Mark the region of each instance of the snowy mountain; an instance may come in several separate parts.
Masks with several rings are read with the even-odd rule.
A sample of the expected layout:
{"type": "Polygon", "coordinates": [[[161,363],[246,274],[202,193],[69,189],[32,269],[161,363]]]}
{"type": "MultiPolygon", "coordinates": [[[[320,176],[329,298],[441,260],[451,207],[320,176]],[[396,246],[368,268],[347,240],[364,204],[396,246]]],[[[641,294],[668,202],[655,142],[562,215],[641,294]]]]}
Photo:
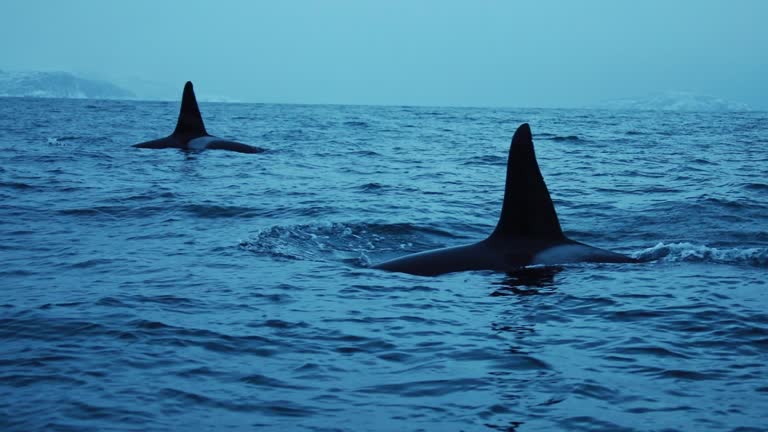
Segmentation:
{"type": "Polygon", "coordinates": [[[0,96],[23,97],[66,98],[123,99],[130,99],[136,96],[130,91],[105,81],[86,79],[78,77],[66,72],[12,72],[0,71],[0,96]]]}
{"type": "Polygon", "coordinates": [[[708,112],[727,111],[750,111],[751,109],[747,104],[732,101],[728,101],[717,97],[686,92],[668,92],[637,99],[620,99],[612,100],[599,104],[599,108],[609,109],[632,110],[677,111],[704,111],[708,112]]]}

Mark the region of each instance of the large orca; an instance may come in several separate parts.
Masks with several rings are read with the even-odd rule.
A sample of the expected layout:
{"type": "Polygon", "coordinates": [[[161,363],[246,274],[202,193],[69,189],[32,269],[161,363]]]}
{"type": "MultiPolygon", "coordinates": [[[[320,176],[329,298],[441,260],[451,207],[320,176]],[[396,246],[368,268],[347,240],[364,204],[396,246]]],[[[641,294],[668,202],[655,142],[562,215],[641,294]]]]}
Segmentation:
{"type": "Polygon", "coordinates": [[[627,263],[638,261],[630,257],[594,247],[569,239],[563,233],[552,201],[536,160],[529,124],[522,124],[513,136],[508,159],[505,193],[501,214],[496,228],[488,238],[473,244],[427,251],[398,258],[373,266],[374,268],[417,275],[430,276],[462,271],[485,270],[508,272],[530,265],[550,265],[583,262],[627,263]]]}
{"type": "Polygon", "coordinates": [[[149,141],[134,145],[134,147],[155,149],[174,148],[199,151],[206,149],[215,149],[226,150],[243,153],[261,153],[264,149],[216,137],[208,134],[205,128],[198,106],[194,92],[192,83],[187,81],[184,87],[180,111],[176,127],[172,134],[164,138],[149,141]]]}

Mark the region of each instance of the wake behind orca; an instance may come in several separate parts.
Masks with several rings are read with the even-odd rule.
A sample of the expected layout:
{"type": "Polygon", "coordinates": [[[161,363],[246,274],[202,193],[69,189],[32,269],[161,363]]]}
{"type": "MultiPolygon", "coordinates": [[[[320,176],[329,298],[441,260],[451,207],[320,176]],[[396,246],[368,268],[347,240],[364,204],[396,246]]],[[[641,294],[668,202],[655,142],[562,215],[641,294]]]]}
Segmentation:
{"type": "Polygon", "coordinates": [[[398,258],[373,266],[374,268],[417,275],[431,276],[460,271],[487,270],[508,272],[530,265],[550,265],[583,262],[627,263],[638,261],[627,256],[590,246],[567,238],[563,233],[552,201],[536,160],[529,124],[523,124],[518,128],[513,137],[509,153],[504,199],[500,218],[494,232],[486,239],[474,244],[440,249],[418,253],[398,258]]]}
{"type": "Polygon", "coordinates": [[[173,148],[188,150],[220,149],[243,153],[262,153],[264,149],[216,137],[208,134],[205,128],[198,106],[194,92],[192,83],[188,81],[184,87],[181,106],[176,127],[173,133],[167,137],[137,144],[132,147],[156,149],[173,148]]]}

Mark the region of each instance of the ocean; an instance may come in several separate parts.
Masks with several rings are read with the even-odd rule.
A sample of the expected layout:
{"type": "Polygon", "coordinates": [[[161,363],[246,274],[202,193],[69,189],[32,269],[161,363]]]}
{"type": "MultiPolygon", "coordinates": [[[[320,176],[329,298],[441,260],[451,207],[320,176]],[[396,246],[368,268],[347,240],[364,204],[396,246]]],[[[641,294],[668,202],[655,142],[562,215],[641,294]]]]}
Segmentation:
{"type": "Polygon", "coordinates": [[[767,431],[768,423],[768,112],[694,113],[636,111],[200,103],[208,132],[268,149],[262,154],[136,149],[130,145],[169,134],[175,126],[179,102],[153,102],[1,98],[0,113],[0,431],[164,431],[173,430],[366,431],[767,431]],[[473,272],[424,277],[373,270],[369,265],[412,252],[479,241],[493,230],[501,208],[508,148],[513,131],[524,121],[531,125],[540,166],[566,234],[575,240],[647,260],[640,264],[587,264],[527,268],[511,273],[473,272]]]}

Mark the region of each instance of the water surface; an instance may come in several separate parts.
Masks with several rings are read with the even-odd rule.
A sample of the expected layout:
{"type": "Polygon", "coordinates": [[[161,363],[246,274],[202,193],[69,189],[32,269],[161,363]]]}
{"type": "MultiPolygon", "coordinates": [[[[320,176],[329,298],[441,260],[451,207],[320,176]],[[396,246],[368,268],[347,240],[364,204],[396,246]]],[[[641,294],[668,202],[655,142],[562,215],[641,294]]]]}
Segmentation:
{"type": "Polygon", "coordinates": [[[168,135],[175,125],[178,103],[19,99],[0,100],[0,430],[96,430],[499,431],[600,430],[763,431],[768,410],[768,170],[768,116],[764,113],[681,113],[562,110],[220,104],[200,105],[210,133],[270,149],[261,155],[134,149],[131,144],[168,135]],[[514,129],[522,122],[531,123],[538,158],[566,234],[576,240],[650,260],[643,264],[588,264],[526,269],[510,274],[475,272],[429,278],[371,270],[368,265],[407,253],[480,240],[492,230],[500,210],[508,146],[514,129]]]}

